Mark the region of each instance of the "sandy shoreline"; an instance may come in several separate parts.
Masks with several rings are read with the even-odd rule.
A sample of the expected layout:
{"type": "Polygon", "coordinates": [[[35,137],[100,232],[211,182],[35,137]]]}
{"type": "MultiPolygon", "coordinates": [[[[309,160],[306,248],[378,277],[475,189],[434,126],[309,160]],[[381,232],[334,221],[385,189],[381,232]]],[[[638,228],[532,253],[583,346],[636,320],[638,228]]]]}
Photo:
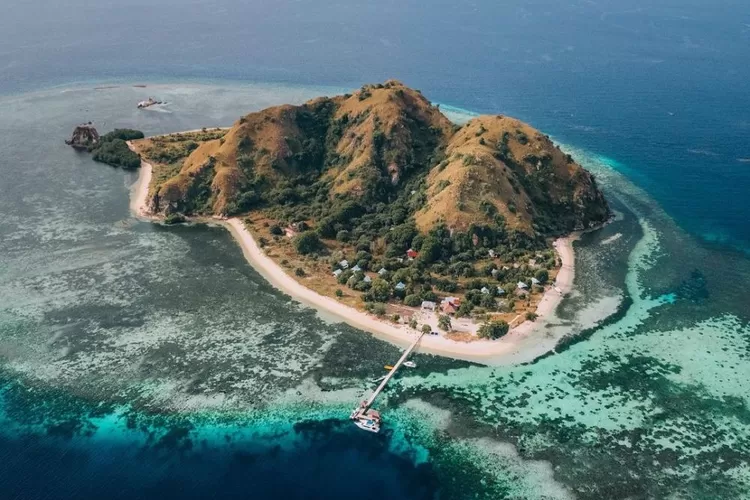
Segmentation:
{"type": "MultiPolygon", "coordinates": [[[[530,361],[553,348],[554,344],[544,337],[545,321],[554,311],[564,296],[572,290],[575,273],[573,243],[577,235],[555,240],[555,248],[563,263],[553,287],[546,291],[537,308],[538,319],[534,322],[525,321],[511,330],[506,336],[496,341],[480,340],[469,342],[458,342],[441,336],[423,336],[418,351],[491,365],[512,364],[530,361]]],[[[324,318],[346,323],[354,327],[371,333],[378,338],[403,347],[411,343],[414,334],[405,326],[382,321],[374,316],[345,305],[330,297],[323,296],[299,283],[263,252],[239,218],[232,218],[227,220],[209,220],[227,228],[239,244],[247,261],[272,285],[303,304],[317,309],[324,318]]],[[[152,175],[152,166],[143,160],[138,179],[131,189],[130,210],[138,219],[153,220],[158,219],[148,213],[147,198],[152,175]]]]}

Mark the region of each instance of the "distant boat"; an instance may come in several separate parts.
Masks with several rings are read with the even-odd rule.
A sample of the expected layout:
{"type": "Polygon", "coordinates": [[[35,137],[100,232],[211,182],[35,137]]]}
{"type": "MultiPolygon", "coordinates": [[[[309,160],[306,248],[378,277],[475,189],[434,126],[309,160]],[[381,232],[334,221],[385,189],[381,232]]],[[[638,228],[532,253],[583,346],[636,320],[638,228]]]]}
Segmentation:
{"type": "Polygon", "coordinates": [[[416,363],[412,361],[406,361],[402,364],[406,367],[411,368],[416,368],[416,363]]]}
{"type": "Polygon", "coordinates": [[[161,101],[157,101],[150,97],[149,96],[148,100],[139,102],[137,105],[138,108],[141,109],[147,108],[151,106],[156,105],[163,104],[163,102],[161,101]]]}
{"type": "Polygon", "coordinates": [[[390,365],[386,365],[385,364],[384,369],[388,370],[392,370],[394,367],[390,365]]]}

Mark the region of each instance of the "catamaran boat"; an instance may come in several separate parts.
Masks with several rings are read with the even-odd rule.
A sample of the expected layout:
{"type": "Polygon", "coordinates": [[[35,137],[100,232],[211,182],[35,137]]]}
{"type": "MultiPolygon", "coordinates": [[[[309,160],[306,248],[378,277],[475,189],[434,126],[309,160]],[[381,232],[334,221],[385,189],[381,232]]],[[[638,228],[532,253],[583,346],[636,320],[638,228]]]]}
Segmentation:
{"type": "Polygon", "coordinates": [[[354,421],[355,425],[361,429],[371,432],[376,433],[380,432],[380,427],[381,419],[380,414],[377,410],[369,409],[367,411],[357,417],[354,421]]]}

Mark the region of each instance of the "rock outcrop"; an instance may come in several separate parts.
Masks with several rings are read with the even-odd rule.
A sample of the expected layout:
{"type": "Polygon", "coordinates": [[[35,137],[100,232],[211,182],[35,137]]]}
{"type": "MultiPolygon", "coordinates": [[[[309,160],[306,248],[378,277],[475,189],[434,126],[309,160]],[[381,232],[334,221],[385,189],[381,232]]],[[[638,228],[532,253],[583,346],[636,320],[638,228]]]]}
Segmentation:
{"type": "Polygon", "coordinates": [[[76,149],[86,150],[90,150],[99,144],[100,137],[96,129],[90,121],[89,123],[82,124],[76,127],[72,135],[71,139],[65,141],[65,143],[76,149]]]}

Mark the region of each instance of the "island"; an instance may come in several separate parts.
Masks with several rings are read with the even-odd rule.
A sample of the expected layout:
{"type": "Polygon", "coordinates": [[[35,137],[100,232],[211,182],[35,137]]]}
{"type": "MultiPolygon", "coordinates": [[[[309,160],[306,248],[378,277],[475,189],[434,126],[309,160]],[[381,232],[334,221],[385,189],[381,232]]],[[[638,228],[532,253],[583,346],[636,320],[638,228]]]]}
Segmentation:
{"type": "Polygon", "coordinates": [[[609,207],[593,176],[543,134],[523,122],[506,116],[479,116],[459,127],[419,92],[393,79],[382,84],[366,85],[352,94],[314,99],[301,105],[282,105],[247,114],[227,129],[206,129],[127,141],[144,162],[132,206],[141,216],[174,222],[192,219],[225,223],[241,244],[249,261],[272,283],[299,300],[389,340],[405,345],[409,331],[425,330],[425,351],[472,360],[512,352],[556,306],[572,285],[574,267],[572,245],[574,233],[602,226],[610,217],[609,207]]]}

